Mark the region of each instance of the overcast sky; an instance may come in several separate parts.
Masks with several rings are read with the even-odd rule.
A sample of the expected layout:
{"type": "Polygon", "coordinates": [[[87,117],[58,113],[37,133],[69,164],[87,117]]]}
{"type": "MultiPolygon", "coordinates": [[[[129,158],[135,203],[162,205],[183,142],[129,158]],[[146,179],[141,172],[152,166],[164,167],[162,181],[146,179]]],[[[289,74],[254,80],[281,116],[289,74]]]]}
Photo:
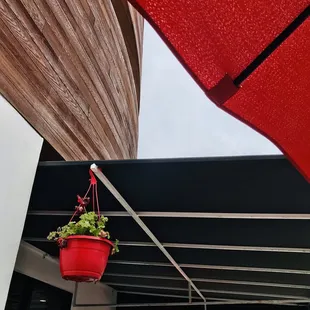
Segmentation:
{"type": "Polygon", "coordinates": [[[145,158],[198,157],[219,156],[246,155],[276,154],[281,153],[274,145],[262,136],[216,107],[204,94],[151,27],[146,22],[145,27],[142,79],[142,90],[140,112],[139,145],[138,158],[145,158]]]}

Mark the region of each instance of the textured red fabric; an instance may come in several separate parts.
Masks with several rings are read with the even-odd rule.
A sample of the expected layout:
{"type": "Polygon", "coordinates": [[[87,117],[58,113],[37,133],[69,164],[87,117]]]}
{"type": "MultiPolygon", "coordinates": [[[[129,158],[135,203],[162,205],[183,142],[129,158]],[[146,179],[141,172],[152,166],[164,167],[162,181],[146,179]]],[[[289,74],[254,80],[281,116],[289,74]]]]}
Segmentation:
{"type": "Polygon", "coordinates": [[[240,89],[234,89],[233,81],[279,34],[283,32],[294,19],[310,5],[310,0],[155,0],[129,0],[143,15],[152,25],[203,90],[218,106],[263,134],[275,143],[288,156],[310,181],[310,40],[309,19],[305,21],[245,79],[240,89]]]}
{"type": "Polygon", "coordinates": [[[242,84],[240,90],[224,104],[224,109],[241,119],[273,141],[300,169],[309,181],[310,179],[310,19],[308,18],[299,28],[260,65],[242,84]]]}
{"type": "Polygon", "coordinates": [[[151,23],[204,90],[208,90],[217,84],[227,73],[230,77],[234,78],[252,62],[270,42],[284,30],[309,4],[309,0],[129,0],[151,23]]]}

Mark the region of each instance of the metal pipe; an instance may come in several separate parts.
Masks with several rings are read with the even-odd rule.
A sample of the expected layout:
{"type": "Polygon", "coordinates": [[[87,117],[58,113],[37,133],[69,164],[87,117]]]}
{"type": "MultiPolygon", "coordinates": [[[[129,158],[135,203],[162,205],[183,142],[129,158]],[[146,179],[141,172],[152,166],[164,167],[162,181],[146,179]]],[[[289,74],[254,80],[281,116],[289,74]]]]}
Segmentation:
{"type": "MultiPolygon", "coordinates": [[[[229,266],[213,265],[191,264],[180,264],[181,267],[186,268],[204,269],[217,270],[235,270],[249,272],[257,272],[276,273],[295,274],[310,275],[310,271],[306,270],[282,269],[267,268],[251,267],[229,266]]],[[[120,264],[132,265],[147,266],[173,267],[170,264],[158,262],[150,262],[130,261],[114,260],[109,263],[120,264]]],[[[50,242],[44,238],[24,238],[23,241],[39,241],[50,242]]],[[[269,286],[277,286],[281,287],[281,286],[277,284],[273,285],[271,282],[270,285],[266,285],[266,283],[259,283],[259,281],[257,285],[269,286]]],[[[297,287],[296,288],[309,289],[309,286],[297,287]]],[[[289,285],[283,284],[282,288],[283,287],[293,288],[295,287],[289,287],[289,285]]],[[[244,283],[239,284],[251,285],[255,285],[256,284],[244,283]]],[[[196,277],[195,281],[202,281],[202,280],[196,277]]],[[[230,283],[233,284],[237,284],[239,283],[230,283]]],[[[204,281],[207,282],[207,280],[204,281]]]]}
{"type": "MultiPolygon", "coordinates": [[[[290,214],[256,213],[221,213],[199,212],[161,212],[145,211],[139,212],[139,211],[134,213],[140,217],[147,217],[170,218],[193,218],[216,219],[236,219],[259,220],[310,220],[310,214],[290,214]]],[[[46,216],[50,215],[59,216],[69,216],[73,213],[69,211],[55,211],[33,210],[28,212],[28,215],[35,215],[46,216]]],[[[126,212],[122,211],[104,211],[105,215],[109,217],[127,217],[132,216],[126,212]]]]}
{"type": "Polygon", "coordinates": [[[192,303],[192,292],[190,283],[188,283],[188,293],[189,303],[192,303]]]}
{"type": "Polygon", "coordinates": [[[164,247],[156,237],[145,224],[137,214],[130,206],[127,202],[112,184],[102,172],[103,171],[99,170],[96,164],[92,164],[91,169],[99,179],[113,195],[138,224],[150,238],[158,247],[171,263],[179,272],[183,276],[185,280],[189,282],[193,288],[202,299],[204,301],[206,301],[204,296],[192,281],[174,259],[170,254],[164,247]]]}
{"type": "MultiPolygon", "coordinates": [[[[294,289],[299,289],[310,290],[310,286],[284,283],[259,282],[248,281],[230,280],[220,279],[222,280],[216,279],[194,278],[192,278],[193,281],[198,282],[208,283],[225,284],[239,285],[252,286],[259,286],[274,287],[294,289]]],[[[105,273],[105,276],[120,277],[136,278],[147,279],[168,280],[177,281],[184,281],[183,277],[165,276],[146,275],[134,274],[129,274],[109,273],[105,273]]]]}
{"type": "MultiPolygon", "coordinates": [[[[278,298],[297,299],[296,298],[300,299],[304,299],[304,297],[302,296],[290,295],[272,294],[264,293],[248,292],[238,291],[222,290],[200,289],[201,292],[209,293],[222,294],[240,295],[247,296],[257,296],[259,297],[261,296],[265,297],[278,298]]],[[[133,287],[137,288],[154,289],[163,290],[182,291],[188,291],[188,289],[186,288],[173,287],[163,286],[132,284],[126,283],[124,283],[102,282],[105,284],[114,287],[112,286],[121,287],[133,287]]]]}
{"type": "MultiPolygon", "coordinates": [[[[216,270],[242,271],[251,272],[257,272],[276,273],[293,274],[297,274],[310,275],[310,270],[306,270],[284,269],[265,268],[253,267],[230,266],[215,265],[193,264],[180,264],[180,267],[185,268],[201,269],[216,270]]],[[[149,266],[168,267],[172,267],[169,263],[156,262],[152,262],[130,261],[116,260],[112,260],[108,263],[117,264],[129,265],[144,266],[149,266]]]]}
{"type": "MultiPolygon", "coordinates": [[[[212,250],[235,251],[242,251],[265,252],[288,253],[310,254],[310,248],[297,248],[275,247],[252,246],[228,245],[220,245],[198,244],[176,243],[162,243],[165,248],[182,248],[191,249],[212,250]]],[[[121,246],[144,247],[156,247],[155,243],[147,242],[122,241],[120,243],[121,246]]],[[[45,238],[26,237],[22,239],[26,241],[45,242],[51,242],[45,238]]]]}
{"type": "MultiPolygon", "coordinates": [[[[179,298],[183,299],[188,299],[188,296],[183,295],[165,294],[158,293],[142,292],[133,291],[121,290],[116,291],[119,293],[131,294],[138,295],[152,296],[163,297],[179,298]]],[[[223,298],[215,298],[209,297],[211,298],[206,298],[206,300],[215,301],[234,301],[239,300],[241,299],[235,298],[229,298],[231,299],[223,298]]],[[[192,299],[201,299],[200,297],[192,296],[192,299]]]]}
{"type": "MultiPolygon", "coordinates": [[[[162,303],[152,303],[118,304],[75,304],[74,307],[157,307],[172,306],[170,307],[177,306],[200,306],[198,305],[205,306],[210,305],[214,306],[221,305],[241,305],[254,304],[277,305],[287,305],[287,299],[285,300],[249,300],[227,301],[194,302],[190,303],[184,302],[162,303]]],[[[295,300],[290,300],[291,303],[299,304],[302,303],[309,303],[310,299],[303,299],[301,300],[297,299],[295,300]]]]}
{"type": "Polygon", "coordinates": [[[73,295],[72,297],[71,308],[73,308],[77,303],[77,296],[78,286],[78,282],[75,282],[74,287],[73,295]]]}
{"type": "MultiPolygon", "coordinates": [[[[117,293],[133,294],[136,295],[154,296],[161,297],[173,298],[188,299],[188,296],[183,295],[167,294],[159,293],[141,292],[132,291],[122,290],[118,290],[117,293]]],[[[199,297],[193,296],[192,299],[202,299],[199,297]]],[[[212,300],[218,300],[217,298],[213,299],[212,297],[212,300]]],[[[221,298],[220,300],[222,300],[221,298]]],[[[224,300],[226,300],[225,298],[224,300]]]]}
{"type": "MultiPolygon", "coordinates": [[[[163,243],[163,246],[167,248],[184,248],[188,249],[211,250],[235,251],[265,252],[288,253],[310,254],[310,248],[298,248],[276,247],[253,246],[231,245],[221,245],[205,244],[171,243],[163,243]]],[[[123,246],[142,247],[154,247],[155,245],[150,242],[140,242],[124,241],[119,244],[123,246]]]]}

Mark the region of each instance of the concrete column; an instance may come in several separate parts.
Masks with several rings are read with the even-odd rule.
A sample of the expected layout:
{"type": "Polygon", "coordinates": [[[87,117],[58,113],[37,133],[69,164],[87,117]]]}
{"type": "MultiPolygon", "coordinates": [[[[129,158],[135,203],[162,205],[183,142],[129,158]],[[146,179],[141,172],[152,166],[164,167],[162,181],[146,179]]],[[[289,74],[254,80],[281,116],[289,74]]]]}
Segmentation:
{"type": "MultiPolygon", "coordinates": [[[[94,285],[85,283],[79,283],[77,293],[77,299],[76,297],[77,304],[93,304],[93,305],[97,304],[116,303],[117,299],[117,295],[115,291],[108,287],[101,284],[94,285]]],[[[111,310],[116,308],[101,307],[96,307],[72,307],[71,310],[94,310],[107,309],[111,310]]]]}
{"type": "Polygon", "coordinates": [[[2,249],[0,259],[0,310],[4,309],[17,254],[25,220],[32,188],[43,140],[4,98],[0,94],[0,186],[1,208],[1,223],[0,227],[1,245],[2,249]]]}
{"type": "MultiPolygon", "coordinates": [[[[74,282],[66,281],[61,278],[58,260],[47,255],[39,249],[25,242],[21,242],[15,266],[16,271],[58,288],[69,292],[73,294],[75,287],[74,282]]],[[[90,304],[95,304],[112,303],[116,302],[116,292],[111,288],[101,283],[94,284],[90,283],[79,284],[77,295],[77,303],[90,304]]],[[[77,307],[72,307],[72,310],[100,310],[100,307],[89,307],[85,308],[77,307]]],[[[108,308],[103,308],[101,309],[107,310],[108,308]]]]}

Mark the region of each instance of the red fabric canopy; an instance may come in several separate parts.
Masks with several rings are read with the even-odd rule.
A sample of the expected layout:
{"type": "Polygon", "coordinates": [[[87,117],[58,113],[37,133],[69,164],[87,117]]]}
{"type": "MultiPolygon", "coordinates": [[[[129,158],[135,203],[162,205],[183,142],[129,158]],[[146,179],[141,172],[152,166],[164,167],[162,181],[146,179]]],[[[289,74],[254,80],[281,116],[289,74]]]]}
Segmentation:
{"type": "Polygon", "coordinates": [[[152,25],[192,76],[205,92],[218,106],[269,138],[286,154],[310,181],[310,31],[309,10],[310,0],[183,0],[129,0],[152,25]]]}

